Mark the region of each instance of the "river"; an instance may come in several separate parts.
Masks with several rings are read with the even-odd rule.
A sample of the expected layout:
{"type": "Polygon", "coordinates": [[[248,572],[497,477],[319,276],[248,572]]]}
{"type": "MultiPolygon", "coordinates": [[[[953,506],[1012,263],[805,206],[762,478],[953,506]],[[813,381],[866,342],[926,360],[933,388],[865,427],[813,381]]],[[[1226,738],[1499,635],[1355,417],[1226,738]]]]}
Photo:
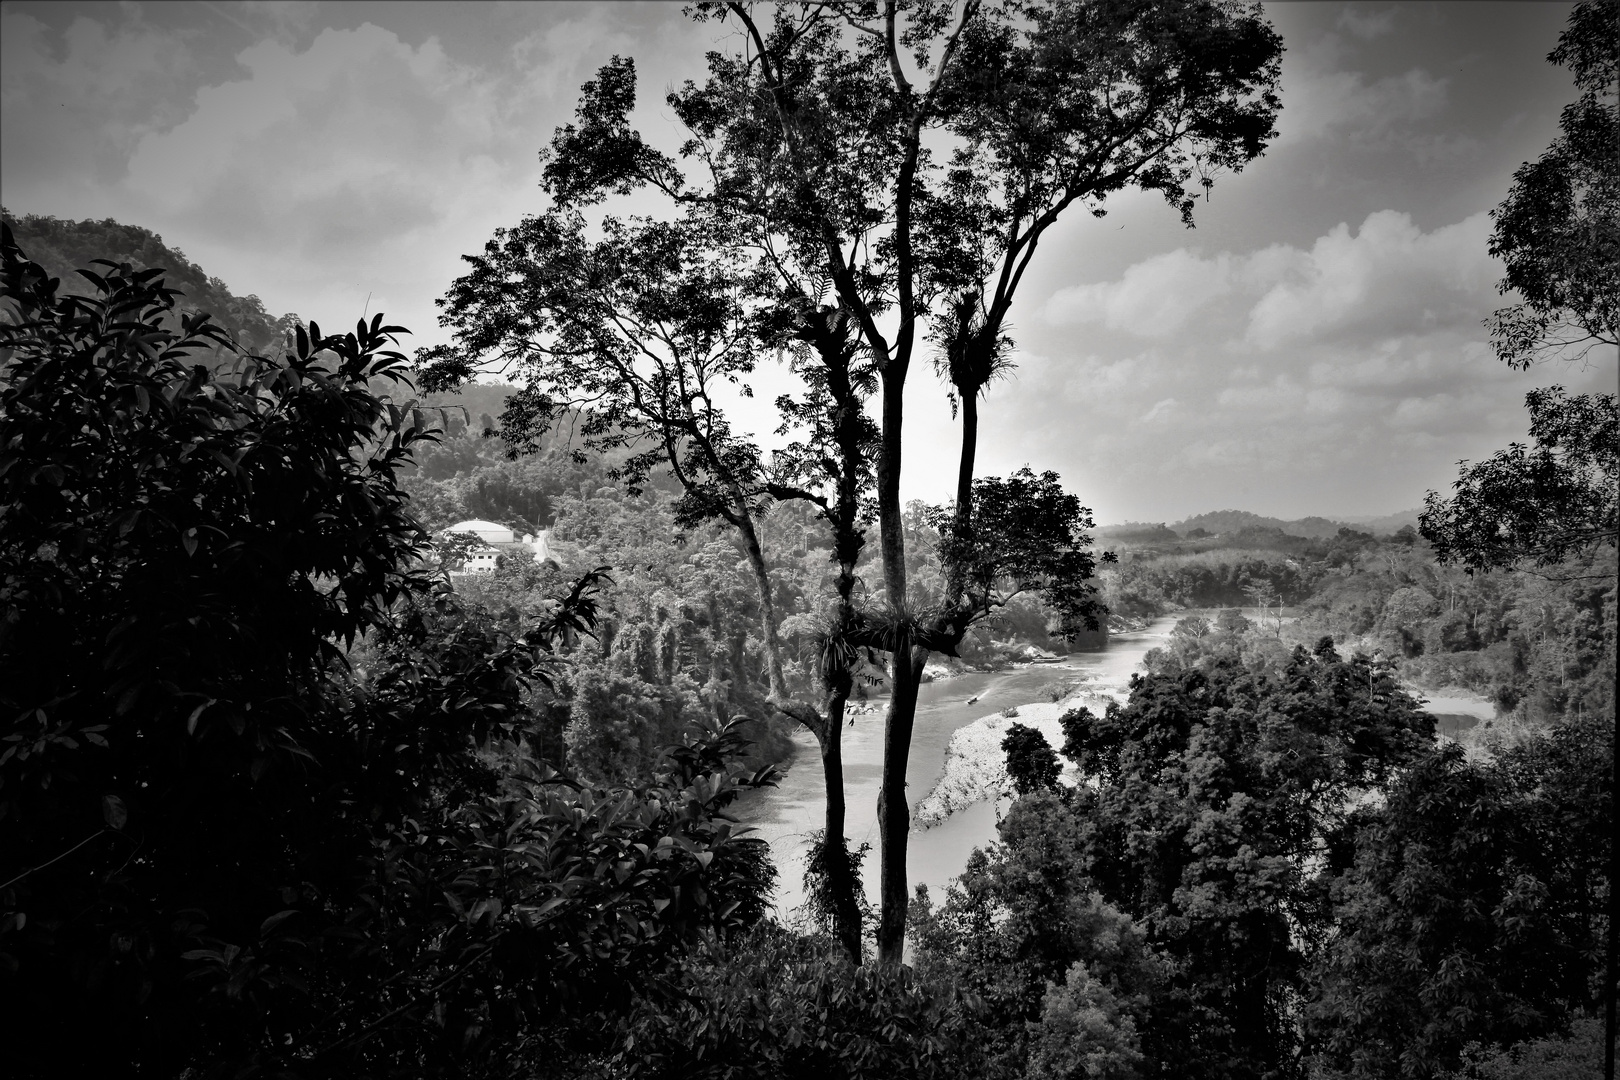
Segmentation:
{"type": "MultiPolygon", "coordinates": [[[[1059,663],[1026,665],[1005,672],[965,674],[924,684],[920,692],[907,776],[912,811],[938,781],[950,736],[966,723],[1013,706],[1049,699],[1045,690],[1062,679],[1085,678],[1102,688],[1124,690],[1148,650],[1164,642],[1176,620],[1169,617],[1154,621],[1144,632],[1114,635],[1104,650],[1071,654],[1059,663]]],[[[778,786],[747,797],[733,809],[736,816],[770,844],[780,876],[775,897],[777,916],[785,921],[802,901],[803,858],[808,835],[823,825],[825,801],[820,759],[814,736],[802,729],[794,735],[796,754],[778,786]]],[[[878,902],[878,833],[875,814],[882,762],[884,699],[874,699],[877,709],[857,715],[844,732],[843,749],[847,806],[847,833],[854,845],[871,844],[864,870],[866,889],[875,908],[878,902]]],[[[962,869],[971,851],[995,840],[996,808],[984,800],[930,829],[911,832],[907,871],[913,883],[926,883],[937,896],[962,869]]]]}
{"type": "MultiPolygon", "coordinates": [[[[1180,615],[1157,619],[1143,632],[1113,635],[1106,649],[1072,654],[1059,663],[1026,665],[1005,672],[965,674],[921,686],[907,777],[909,800],[913,813],[939,780],[949,739],[959,727],[1010,707],[1050,699],[1046,689],[1063,679],[1084,679],[1096,690],[1124,692],[1147,651],[1164,642],[1180,615]]],[[[808,835],[822,827],[824,819],[824,785],[815,737],[803,729],[794,734],[795,755],[778,786],[744,797],[733,810],[737,818],[770,844],[780,876],[774,898],[777,917],[785,922],[803,901],[803,861],[808,835]]],[[[871,844],[863,875],[869,900],[878,907],[878,839],[876,805],[881,773],[884,699],[878,698],[845,729],[843,747],[847,804],[847,833],[854,845],[871,844]]],[[[937,900],[951,879],[959,875],[973,849],[996,840],[997,806],[992,800],[977,802],[927,830],[912,829],[907,868],[912,884],[925,883],[937,900]]],[[[1436,714],[1444,735],[1494,715],[1490,702],[1474,695],[1430,698],[1425,709],[1436,714]]]]}

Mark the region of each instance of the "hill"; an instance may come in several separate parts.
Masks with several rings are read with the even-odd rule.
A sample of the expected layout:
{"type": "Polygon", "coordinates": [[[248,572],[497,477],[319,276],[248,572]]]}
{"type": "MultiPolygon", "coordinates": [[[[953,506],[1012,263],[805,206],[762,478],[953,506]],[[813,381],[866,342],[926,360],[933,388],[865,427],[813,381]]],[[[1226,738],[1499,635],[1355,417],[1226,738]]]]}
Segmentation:
{"type": "Polygon", "coordinates": [[[293,315],[271,316],[256,295],[237,297],[221,279],[209,276],[179,250],[167,246],[159,235],[141,227],[122,224],[112,219],[75,221],[35,215],[17,217],[0,208],[0,217],[11,227],[21,249],[60,281],[63,293],[89,295],[92,286],[76,272],[96,259],[130,263],[138,269],[164,268],[168,285],[184,293],[179,303],[181,310],[207,312],[251,351],[260,352],[281,345],[297,321],[293,315]]]}
{"type": "Polygon", "coordinates": [[[1345,519],[1360,530],[1378,534],[1392,534],[1407,526],[1417,529],[1421,510],[1416,508],[1382,516],[1360,516],[1345,519]]]}
{"type": "Polygon", "coordinates": [[[1249,530],[1276,530],[1291,535],[1324,540],[1336,535],[1343,523],[1319,517],[1310,517],[1289,521],[1238,510],[1220,510],[1193,516],[1168,527],[1183,536],[1196,529],[1201,529],[1205,534],[1222,535],[1249,530]]]}
{"type": "Polygon", "coordinates": [[[1201,529],[1208,535],[1222,535],[1251,530],[1275,530],[1292,536],[1316,539],[1333,539],[1341,528],[1350,527],[1357,531],[1381,535],[1395,533],[1404,526],[1416,527],[1419,511],[1413,510],[1376,517],[1348,517],[1335,519],[1313,516],[1290,520],[1264,516],[1241,510],[1220,510],[1194,516],[1167,527],[1184,537],[1194,529],[1201,529]]]}

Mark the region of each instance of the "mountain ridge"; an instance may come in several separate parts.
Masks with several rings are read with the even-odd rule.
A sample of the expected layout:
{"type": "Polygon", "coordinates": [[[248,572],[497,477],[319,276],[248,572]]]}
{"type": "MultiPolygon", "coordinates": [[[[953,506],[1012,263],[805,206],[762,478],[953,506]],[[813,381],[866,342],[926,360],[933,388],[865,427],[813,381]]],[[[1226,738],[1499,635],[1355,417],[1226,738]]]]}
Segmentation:
{"type": "Polygon", "coordinates": [[[300,322],[295,315],[271,316],[256,295],[236,296],[221,279],[209,276],[179,250],[166,245],[160,235],[143,227],[123,224],[113,219],[75,221],[33,214],[18,217],[0,206],[0,215],[26,256],[60,281],[61,293],[88,296],[94,289],[77,271],[98,259],[129,263],[137,269],[163,268],[167,285],[182,292],[176,306],[184,311],[204,311],[211,315],[215,323],[229,330],[246,349],[259,353],[285,344],[289,332],[300,322]]]}
{"type": "Polygon", "coordinates": [[[1282,519],[1235,509],[1217,510],[1191,516],[1170,524],[1159,522],[1129,522],[1101,527],[1096,530],[1100,537],[1110,538],[1167,531],[1183,536],[1196,529],[1202,529],[1206,534],[1215,535],[1240,532],[1246,529],[1276,530],[1289,535],[1315,539],[1332,539],[1342,527],[1375,534],[1392,534],[1409,525],[1416,529],[1420,510],[1414,508],[1386,515],[1331,518],[1313,515],[1295,519],[1282,519]]]}

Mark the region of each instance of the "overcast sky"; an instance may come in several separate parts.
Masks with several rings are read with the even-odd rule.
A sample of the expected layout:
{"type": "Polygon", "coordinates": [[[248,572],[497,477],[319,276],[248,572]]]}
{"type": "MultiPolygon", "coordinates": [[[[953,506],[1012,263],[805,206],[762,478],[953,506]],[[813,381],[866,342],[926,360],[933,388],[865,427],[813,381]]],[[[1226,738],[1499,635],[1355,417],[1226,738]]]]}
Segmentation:
{"type": "MultiPolygon", "coordinates": [[[[1220,177],[1189,232],[1158,196],[1121,195],[1101,220],[1073,217],[1047,237],[1012,315],[1020,365],[1012,381],[995,385],[983,409],[980,474],[1055,468],[1104,521],[1170,521],[1212,509],[1239,508],[1286,517],[1376,515],[1410,508],[1455,479],[1458,458],[1478,459],[1526,434],[1523,393],[1537,385],[1614,389],[1614,354],[1585,370],[1551,367],[1515,373],[1493,359],[1480,323],[1502,301],[1493,290],[1502,268],[1487,255],[1488,211],[1505,196],[1513,169],[1543,152],[1574,89],[1567,73],[1546,63],[1569,9],[1558,3],[1289,3],[1266,7],[1286,46],[1279,139],[1241,175],[1220,177]]],[[[724,31],[682,19],[679,4],[20,3],[0,3],[0,198],[12,213],[113,219],[150,228],[239,293],[333,328],[354,321],[367,305],[415,331],[414,345],[441,341],[433,302],[495,229],[544,208],[536,152],[571,115],[579,85],[615,52],[635,57],[641,76],[640,129],[667,145],[675,136],[663,89],[702,72],[702,57],[724,31]]],[[[958,438],[938,383],[919,370],[909,389],[905,497],[948,498],[958,438]]]]}

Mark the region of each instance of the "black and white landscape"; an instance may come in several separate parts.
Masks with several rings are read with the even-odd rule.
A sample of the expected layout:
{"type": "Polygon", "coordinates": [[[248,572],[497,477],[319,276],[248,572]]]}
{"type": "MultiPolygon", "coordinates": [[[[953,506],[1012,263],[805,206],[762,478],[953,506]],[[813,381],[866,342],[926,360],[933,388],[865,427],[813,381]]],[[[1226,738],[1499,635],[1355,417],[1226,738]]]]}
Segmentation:
{"type": "Polygon", "coordinates": [[[1,3],[0,14],[0,991],[5,1075],[208,1077],[886,1077],[1535,1080],[1614,1075],[1616,562],[1620,437],[1620,2],[1248,4],[1223,0],[1039,0],[768,4],[1,3]]]}

